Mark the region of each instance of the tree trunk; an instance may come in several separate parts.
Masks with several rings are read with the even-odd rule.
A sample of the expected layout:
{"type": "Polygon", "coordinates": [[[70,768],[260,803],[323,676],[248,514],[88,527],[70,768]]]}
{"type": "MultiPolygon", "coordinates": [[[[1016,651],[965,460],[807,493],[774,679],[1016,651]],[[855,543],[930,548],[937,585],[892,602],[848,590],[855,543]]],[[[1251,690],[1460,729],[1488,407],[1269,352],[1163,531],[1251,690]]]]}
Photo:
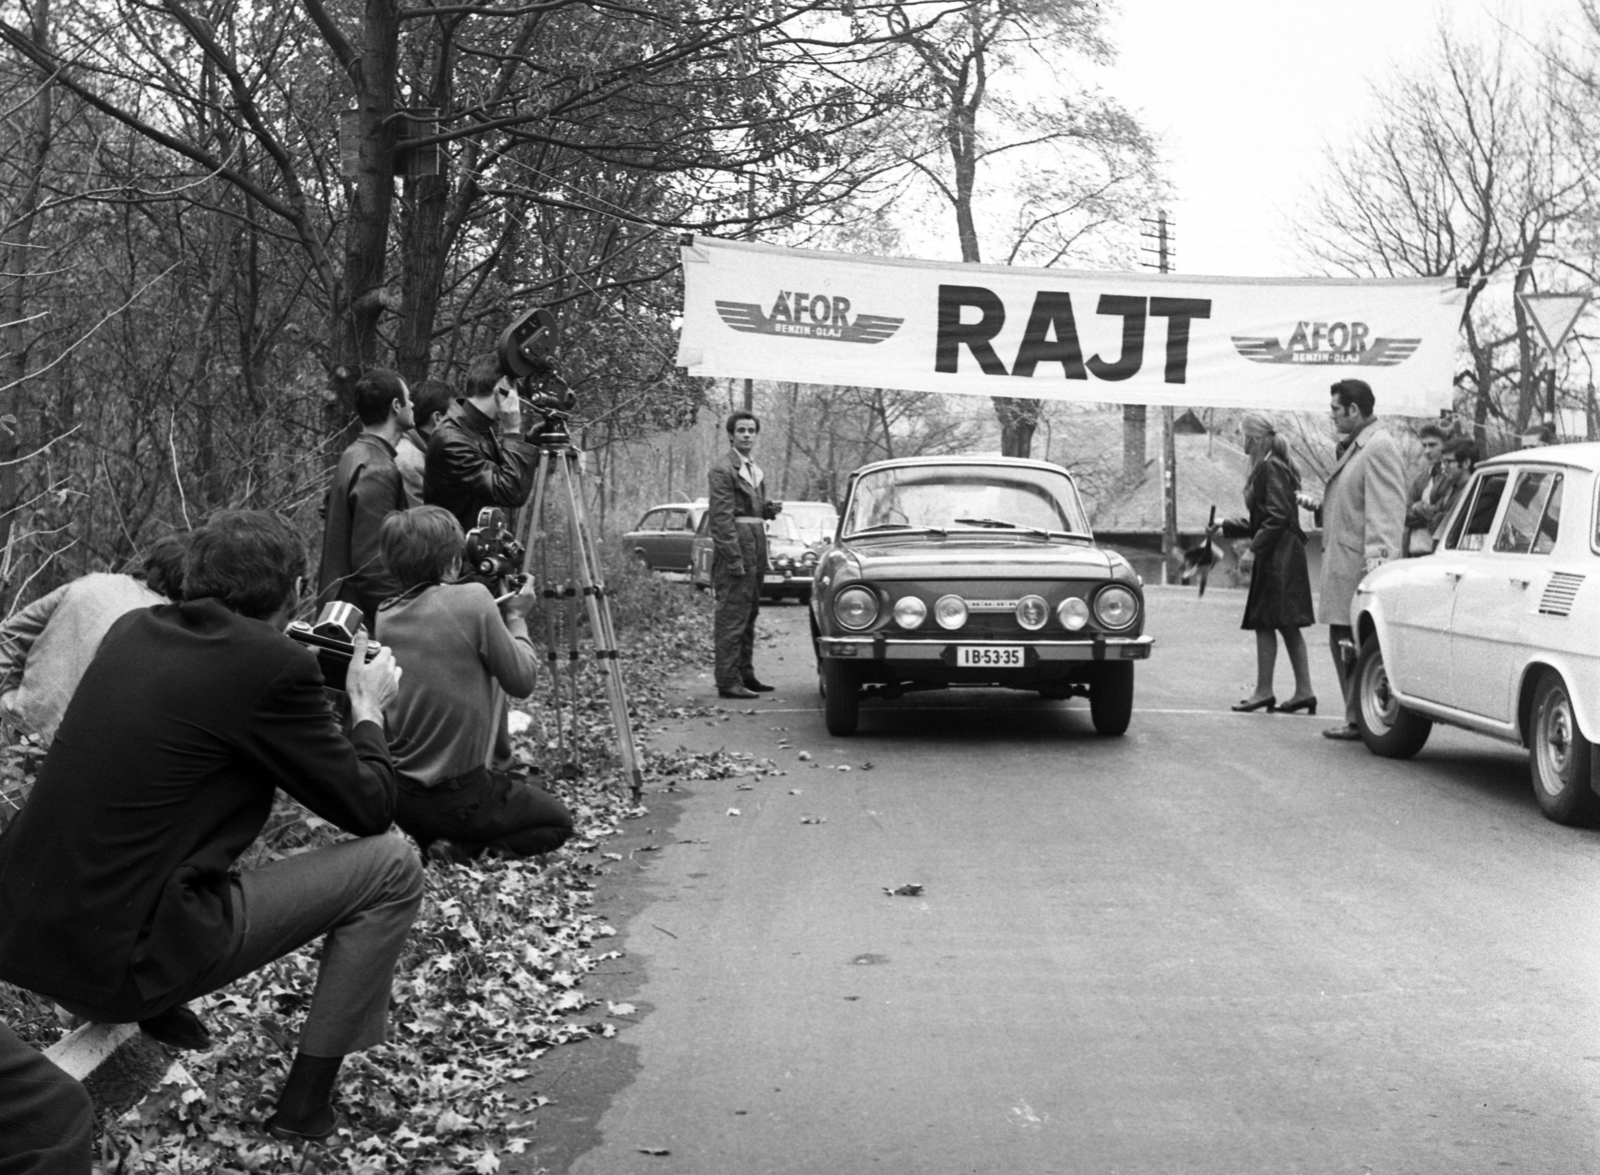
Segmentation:
{"type": "MultiPolygon", "coordinates": [[[[398,53],[399,9],[395,0],[367,0],[364,21],[364,52],[353,78],[357,90],[356,117],[360,146],[357,172],[351,183],[349,220],[346,228],[343,271],[333,301],[332,367],[358,372],[378,361],[378,327],[383,313],[392,301],[384,289],[386,256],[394,192],[394,172],[398,131],[393,119],[398,53]]],[[[345,426],[351,416],[348,385],[341,385],[331,411],[333,428],[345,426]]]]}
{"type": "Polygon", "coordinates": [[[1032,440],[1039,421],[1041,404],[1039,400],[1004,397],[994,397],[993,402],[1001,427],[1001,450],[1003,456],[1025,458],[1031,455],[1032,440]]]}
{"type": "MultiPolygon", "coordinates": [[[[36,268],[32,246],[40,202],[43,172],[51,147],[54,90],[48,81],[42,82],[25,111],[19,111],[17,121],[23,128],[19,165],[24,185],[0,243],[0,259],[6,284],[0,287],[0,551],[8,551],[19,494],[18,454],[24,382],[28,376],[33,328],[27,322],[29,273],[36,268]]],[[[44,53],[49,53],[50,27],[50,0],[36,0],[30,32],[33,43],[44,53]]]]}

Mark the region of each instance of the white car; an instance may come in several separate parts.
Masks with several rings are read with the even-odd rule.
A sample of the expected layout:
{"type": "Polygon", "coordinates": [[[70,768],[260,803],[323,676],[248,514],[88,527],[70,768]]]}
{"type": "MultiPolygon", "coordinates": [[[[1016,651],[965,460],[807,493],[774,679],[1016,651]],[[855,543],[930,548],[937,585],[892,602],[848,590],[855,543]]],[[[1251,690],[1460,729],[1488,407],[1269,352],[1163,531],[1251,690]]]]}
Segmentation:
{"type": "Polygon", "coordinates": [[[1352,618],[1359,649],[1355,667],[1361,735],[1371,751],[1388,757],[1409,758],[1422,748],[1434,722],[1443,722],[1527,746],[1534,791],[1543,815],[1562,824],[1589,824],[1600,818],[1594,747],[1600,732],[1600,443],[1518,450],[1480,463],[1448,517],[1435,554],[1387,563],[1365,578],[1355,594],[1352,618]]]}

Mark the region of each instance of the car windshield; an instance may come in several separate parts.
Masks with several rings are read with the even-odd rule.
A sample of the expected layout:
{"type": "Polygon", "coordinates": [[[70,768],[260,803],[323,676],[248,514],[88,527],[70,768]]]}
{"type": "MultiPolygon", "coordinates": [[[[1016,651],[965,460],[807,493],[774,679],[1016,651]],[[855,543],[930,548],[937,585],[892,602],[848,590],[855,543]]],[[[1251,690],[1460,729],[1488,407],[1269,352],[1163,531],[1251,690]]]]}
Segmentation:
{"type": "Polygon", "coordinates": [[[791,518],[797,526],[800,538],[808,543],[831,537],[837,524],[837,513],[825,503],[810,504],[806,503],[785,503],[781,517],[791,518]]]}
{"type": "Polygon", "coordinates": [[[766,528],[770,537],[795,542],[803,541],[794,519],[783,513],[779,513],[776,517],[766,522],[766,528]]]}
{"type": "Polygon", "coordinates": [[[1074,486],[1065,472],[1024,466],[956,464],[934,465],[888,467],[863,474],[853,488],[842,531],[845,535],[871,530],[980,530],[1000,534],[1013,530],[1034,530],[1089,535],[1089,527],[1074,486]]]}

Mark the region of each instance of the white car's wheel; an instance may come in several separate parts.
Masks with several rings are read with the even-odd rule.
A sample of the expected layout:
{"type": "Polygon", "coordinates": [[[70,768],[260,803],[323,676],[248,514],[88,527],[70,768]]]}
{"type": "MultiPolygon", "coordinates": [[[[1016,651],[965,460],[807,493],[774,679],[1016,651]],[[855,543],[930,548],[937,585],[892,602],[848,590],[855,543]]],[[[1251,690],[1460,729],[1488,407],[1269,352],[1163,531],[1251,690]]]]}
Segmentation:
{"type": "Polygon", "coordinates": [[[1358,701],[1357,723],[1363,740],[1373,753],[1390,758],[1410,758],[1419,752],[1428,739],[1432,726],[1431,720],[1404,707],[1393,695],[1378,640],[1374,634],[1364,642],[1353,670],[1358,701]]]}
{"type": "Polygon", "coordinates": [[[1593,746],[1579,729],[1573,710],[1571,697],[1563,679],[1556,672],[1547,672],[1540,680],[1535,692],[1528,739],[1530,768],[1534,790],[1541,812],[1548,818],[1561,824],[1578,825],[1593,823],[1600,814],[1600,797],[1596,796],[1591,781],[1593,746]]]}

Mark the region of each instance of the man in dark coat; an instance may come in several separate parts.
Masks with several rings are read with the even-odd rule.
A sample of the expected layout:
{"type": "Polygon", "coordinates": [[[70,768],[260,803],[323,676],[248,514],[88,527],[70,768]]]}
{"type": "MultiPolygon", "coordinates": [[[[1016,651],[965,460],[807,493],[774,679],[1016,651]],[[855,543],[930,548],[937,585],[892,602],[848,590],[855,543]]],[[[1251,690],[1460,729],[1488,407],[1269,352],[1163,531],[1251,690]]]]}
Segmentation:
{"type": "Polygon", "coordinates": [[[393,371],[375,368],[358,379],[354,389],[355,408],[364,428],[339,459],[328,493],[318,595],[319,605],[336,600],[351,603],[362,610],[369,634],[375,631],[377,610],[382,601],[398,594],[400,587],[384,564],[378,535],[384,518],[392,511],[405,509],[410,505],[396,460],[396,444],[403,432],[413,426],[413,410],[407,383],[393,371]]]}
{"type": "Polygon", "coordinates": [[[732,442],[729,453],[714,464],[708,474],[709,528],[713,543],[712,581],[716,597],[714,625],[715,683],[722,698],[752,698],[773,688],[756,678],[752,663],[754,630],[767,556],[767,545],[764,521],[777,515],[782,504],[766,502],[763,473],[750,458],[760,430],[759,420],[749,411],[735,411],[724,424],[732,442]]]}
{"type": "Polygon", "coordinates": [[[481,509],[492,505],[514,510],[524,504],[532,492],[538,457],[538,447],[522,439],[522,420],[519,396],[502,377],[497,356],[488,353],[474,360],[467,375],[463,398],[456,401],[428,441],[423,486],[424,503],[441,506],[453,513],[466,532],[474,529],[481,509]]]}
{"type": "Polygon", "coordinates": [[[237,512],[218,515],[192,537],[182,602],[128,613],[111,628],[74,694],[26,805],[0,838],[0,978],[49,997],[76,1014],[96,1022],[140,1022],[152,1036],[178,1047],[205,1047],[209,1036],[185,1004],[323,936],[319,974],[288,1080],[266,1128],[278,1138],[325,1138],[338,1126],[330,1097],[341,1059],[384,1040],[393,968],[421,899],[421,866],[414,851],[399,837],[385,835],[396,806],[396,787],[383,727],[383,708],[396,694],[399,672],[387,650],[368,663],[362,636],[346,680],[353,725],[347,738],[326,701],[317,656],[282,632],[297,603],[304,553],[296,533],[272,514],[237,512]],[[233,867],[264,826],[279,788],[356,838],[239,873],[233,867]]]}

